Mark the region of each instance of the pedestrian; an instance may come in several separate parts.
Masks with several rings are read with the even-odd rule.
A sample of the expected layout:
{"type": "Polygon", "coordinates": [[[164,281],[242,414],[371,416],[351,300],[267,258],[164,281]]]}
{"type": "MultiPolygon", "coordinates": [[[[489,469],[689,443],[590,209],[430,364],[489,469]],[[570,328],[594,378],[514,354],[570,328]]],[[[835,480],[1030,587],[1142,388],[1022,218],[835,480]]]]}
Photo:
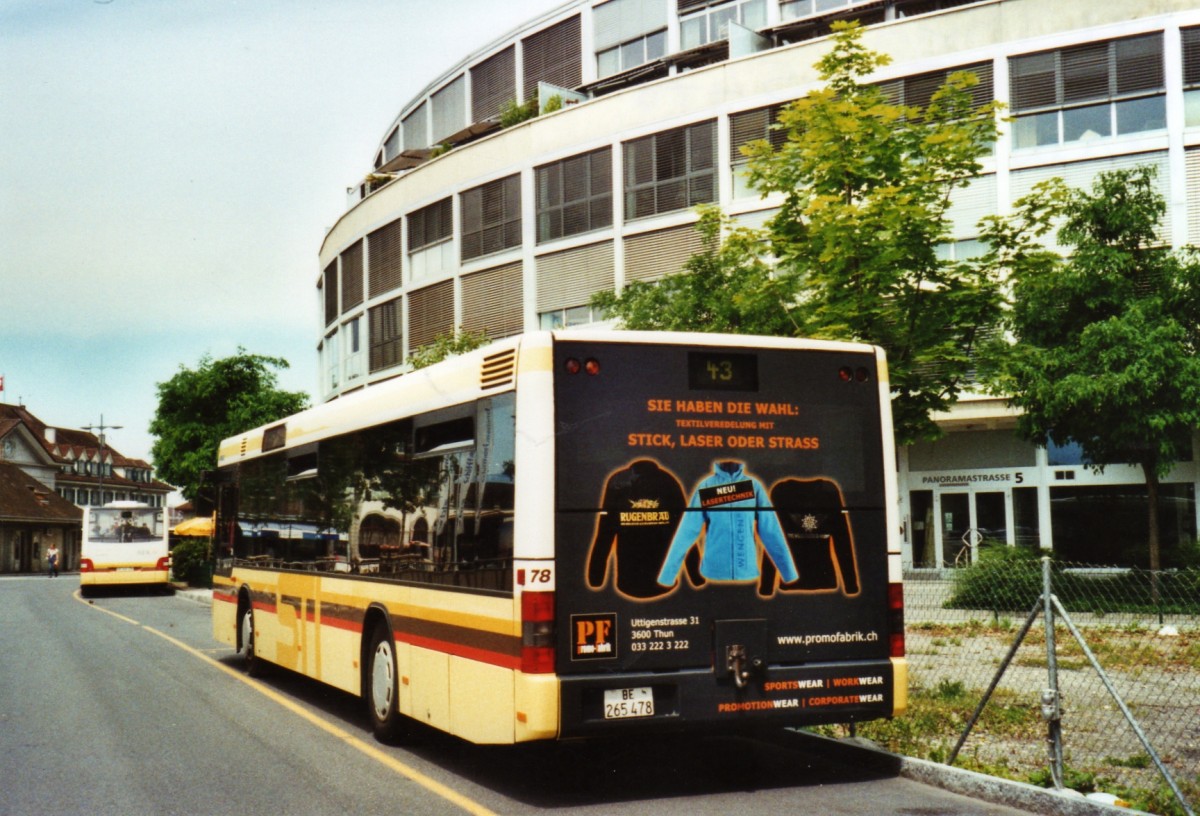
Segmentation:
{"type": "Polygon", "coordinates": [[[46,551],[48,571],[51,578],[58,576],[58,565],[59,553],[56,545],[51,543],[46,551]]]}

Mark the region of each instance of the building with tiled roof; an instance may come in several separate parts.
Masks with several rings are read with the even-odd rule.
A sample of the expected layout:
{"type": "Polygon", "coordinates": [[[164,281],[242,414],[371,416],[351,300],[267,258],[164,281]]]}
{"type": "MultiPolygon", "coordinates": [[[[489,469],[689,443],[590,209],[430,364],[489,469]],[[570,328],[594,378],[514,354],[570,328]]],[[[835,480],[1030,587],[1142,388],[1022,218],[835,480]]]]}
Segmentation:
{"type": "Polygon", "coordinates": [[[53,539],[62,554],[62,569],[73,569],[78,565],[81,508],[119,500],[136,501],[160,508],[174,488],[154,478],[152,466],[143,460],[127,457],[110,447],[105,439],[88,431],[49,426],[23,406],[0,403],[0,552],[0,572],[40,571],[43,550],[53,539]]]}

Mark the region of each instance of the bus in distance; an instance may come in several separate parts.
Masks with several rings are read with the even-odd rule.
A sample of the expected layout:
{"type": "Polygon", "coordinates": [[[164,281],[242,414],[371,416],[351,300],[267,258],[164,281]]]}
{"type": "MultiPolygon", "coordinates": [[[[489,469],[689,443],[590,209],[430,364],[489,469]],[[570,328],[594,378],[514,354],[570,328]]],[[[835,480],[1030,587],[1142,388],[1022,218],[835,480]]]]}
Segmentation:
{"type": "Polygon", "coordinates": [[[721,730],[856,722],[899,715],[907,704],[897,497],[886,363],[881,349],[861,344],[710,334],[573,330],[517,336],[378,384],[224,441],[217,456],[213,630],[252,674],[273,663],[362,697],[377,737],[400,740],[418,723],[486,744],[685,729],[721,730]]]}
{"type": "Polygon", "coordinates": [[[166,590],[169,579],[169,527],[165,508],[129,501],[114,501],[100,507],[84,507],[80,565],[81,594],[86,597],[98,586],[127,585],[153,586],[166,590]]]}

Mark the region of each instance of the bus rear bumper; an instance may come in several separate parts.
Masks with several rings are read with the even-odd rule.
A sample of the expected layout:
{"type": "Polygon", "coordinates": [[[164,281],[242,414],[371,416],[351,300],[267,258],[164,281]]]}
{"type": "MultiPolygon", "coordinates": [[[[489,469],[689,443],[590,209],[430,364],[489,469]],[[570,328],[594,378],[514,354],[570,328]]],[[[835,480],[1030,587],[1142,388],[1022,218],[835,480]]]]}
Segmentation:
{"type": "Polygon", "coordinates": [[[771,667],[739,688],[730,675],[717,675],[710,669],[683,670],[669,673],[624,673],[561,677],[561,738],[610,734],[630,731],[719,730],[748,727],[781,727],[864,721],[889,717],[903,710],[907,694],[896,684],[906,676],[890,659],[771,667]],[[645,705],[649,696],[653,706],[645,705]]]}

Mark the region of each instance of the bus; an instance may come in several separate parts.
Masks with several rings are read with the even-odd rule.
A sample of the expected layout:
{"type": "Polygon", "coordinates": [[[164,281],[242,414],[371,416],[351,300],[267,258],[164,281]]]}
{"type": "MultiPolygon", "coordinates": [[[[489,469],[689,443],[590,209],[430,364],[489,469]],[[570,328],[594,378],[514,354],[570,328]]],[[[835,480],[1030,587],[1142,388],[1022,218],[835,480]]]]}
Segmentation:
{"type": "Polygon", "coordinates": [[[377,384],[221,442],[214,478],[217,511],[212,630],[251,674],[275,664],[363,698],[375,735],[384,742],[410,738],[421,723],[476,743],[495,744],[684,729],[717,730],[854,722],[897,716],[907,705],[898,513],[886,362],[881,349],[865,345],[779,338],[678,333],[573,330],[524,334],[377,384]]]}
{"type": "Polygon", "coordinates": [[[166,508],[130,501],[114,501],[99,507],[84,507],[80,568],[80,592],[86,598],[96,586],[137,585],[167,589],[169,582],[169,528],[166,508]]]}

